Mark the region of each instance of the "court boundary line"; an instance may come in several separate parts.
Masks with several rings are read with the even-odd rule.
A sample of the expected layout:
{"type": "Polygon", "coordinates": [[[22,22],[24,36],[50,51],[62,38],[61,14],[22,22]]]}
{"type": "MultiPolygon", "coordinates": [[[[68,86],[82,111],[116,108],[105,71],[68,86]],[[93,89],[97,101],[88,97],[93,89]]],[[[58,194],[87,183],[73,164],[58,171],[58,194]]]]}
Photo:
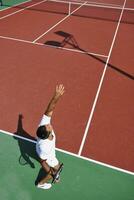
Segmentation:
{"type": "Polygon", "coordinates": [[[0,11],[1,12],[15,7],[20,5],[33,1],[31,0],[25,0],[27,1],[16,4],[13,5],[8,7],[1,10],[0,11]]]}
{"type": "MultiPolygon", "coordinates": [[[[120,7],[123,5],[117,4],[112,4],[97,2],[87,1],[87,4],[94,4],[95,6],[95,4],[99,5],[103,5],[108,6],[106,5],[112,6],[116,6],[120,7]]],[[[57,2],[70,3],[77,4],[81,4],[85,2],[84,0],[82,1],[72,1],[68,0],[70,1],[60,0],[48,0],[50,1],[57,2]]]]}
{"type": "MultiPolygon", "coordinates": [[[[109,164],[104,163],[93,159],[82,156],[68,151],[58,148],[55,149],[58,151],[64,153],[68,155],[70,155],[77,158],[91,162],[95,164],[96,164],[112,169],[116,171],[118,171],[126,174],[133,175],[134,177],[134,172],[130,171],[117,167],[113,166],[109,164]]],[[[26,141],[31,142],[36,144],[36,141],[19,135],[16,135],[16,134],[6,131],[0,129],[0,133],[4,133],[3,134],[18,138],[26,141]]]]}
{"type": "Polygon", "coordinates": [[[101,54],[90,52],[86,52],[81,50],[68,48],[64,47],[60,47],[51,45],[44,44],[44,46],[48,47],[62,50],[75,52],[83,54],[87,54],[91,55],[98,56],[106,58],[109,56],[101,54]]]}
{"type": "MultiPolygon", "coordinates": [[[[87,0],[86,4],[87,8],[89,5],[89,7],[93,7],[104,8],[113,9],[122,10],[123,6],[124,5],[114,4],[109,4],[97,3],[99,4],[92,2],[94,3],[89,3],[87,0]]],[[[81,4],[85,2],[86,1],[79,2],[75,1],[77,2],[70,1],[58,0],[48,0],[48,2],[62,3],[69,4],[70,3],[74,5],[83,5],[81,4]]],[[[132,10],[133,12],[134,8],[129,7],[125,7],[124,10],[132,11],[130,10],[132,10]]]]}
{"type": "MultiPolygon", "coordinates": [[[[34,43],[31,41],[20,39],[9,37],[5,36],[1,36],[0,34],[0,39],[13,40],[13,41],[26,43],[34,45],[44,46],[45,47],[43,48],[48,47],[51,45],[46,45],[43,43],[36,42],[34,43]]],[[[99,54],[92,52],[84,52],[79,50],[66,48],[50,47],[52,48],[56,48],[62,50],[62,49],[68,51],[77,53],[86,54],[93,55],[101,57],[103,57],[107,58],[109,56],[105,55],[99,54]]]]}
{"type": "Polygon", "coordinates": [[[85,142],[90,128],[92,120],[95,110],[99,97],[102,86],[105,76],[108,66],[108,63],[110,59],[113,48],[117,35],[121,21],[123,14],[126,3],[127,0],[124,0],[122,11],[121,11],[117,26],[115,30],[112,42],[110,48],[104,69],[101,77],[99,85],[97,91],[95,98],[93,102],[92,108],[90,113],[89,116],[85,130],[80,146],[78,153],[79,157],[80,156],[84,147],[85,142]]]}
{"type": "Polygon", "coordinates": [[[35,6],[47,1],[48,0],[44,0],[40,2],[38,2],[36,3],[21,9],[11,13],[3,16],[1,18],[0,16],[0,20],[4,19],[10,16],[14,15],[27,9],[35,6]]]}
{"type": "Polygon", "coordinates": [[[75,5],[82,5],[82,3],[86,2],[86,6],[96,7],[103,8],[119,9],[122,9],[122,6],[117,4],[106,4],[100,3],[96,4],[98,3],[93,3],[86,1],[79,2],[75,1],[77,2],[70,1],[66,1],[62,0],[64,1],[60,0],[48,0],[48,2],[51,1],[49,2],[61,3],[70,4],[68,3],[75,5]]]}
{"type": "Polygon", "coordinates": [[[31,44],[35,45],[33,44],[38,45],[42,45],[42,46],[45,44],[41,43],[36,43],[38,42],[34,43],[32,41],[21,39],[11,37],[5,36],[0,35],[0,38],[3,39],[15,41],[20,42],[31,44]]]}

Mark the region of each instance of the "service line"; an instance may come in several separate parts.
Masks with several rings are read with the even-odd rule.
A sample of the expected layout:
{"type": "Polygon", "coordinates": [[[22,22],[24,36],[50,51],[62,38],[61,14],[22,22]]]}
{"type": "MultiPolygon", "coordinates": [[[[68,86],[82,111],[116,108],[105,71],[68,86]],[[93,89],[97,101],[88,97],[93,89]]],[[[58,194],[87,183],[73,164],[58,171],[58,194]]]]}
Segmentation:
{"type": "Polygon", "coordinates": [[[72,49],[61,47],[62,48],[53,46],[42,44],[44,43],[35,42],[34,44],[32,41],[16,38],[5,36],[1,36],[0,34],[0,38],[3,39],[14,41],[18,42],[27,43],[29,44],[42,46],[47,47],[48,47],[52,48],[50,47],[62,50],[64,50],[72,52],[84,54],[93,55],[106,58],[109,56],[105,55],[93,52],[85,52],[80,50],[74,49],[72,49]]]}
{"type": "Polygon", "coordinates": [[[87,135],[88,134],[91,123],[93,116],[93,115],[95,111],[96,106],[100,93],[102,86],[102,84],[104,80],[107,68],[108,68],[108,63],[110,59],[113,48],[116,38],[119,28],[123,14],[126,3],[126,0],[125,0],[123,6],[119,19],[114,35],[111,46],[109,52],[107,60],[103,71],[102,75],[97,91],[93,104],[91,111],[89,115],[88,121],[86,126],[82,141],[81,142],[80,147],[78,153],[79,157],[82,153],[82,152],[85,142],[87,135]]]}

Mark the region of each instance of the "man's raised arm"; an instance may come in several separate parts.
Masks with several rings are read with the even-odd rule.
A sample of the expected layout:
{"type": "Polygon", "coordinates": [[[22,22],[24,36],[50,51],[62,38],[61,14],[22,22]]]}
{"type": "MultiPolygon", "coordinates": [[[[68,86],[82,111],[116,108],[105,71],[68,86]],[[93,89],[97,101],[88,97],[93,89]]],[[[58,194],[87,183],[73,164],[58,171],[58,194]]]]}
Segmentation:
{"type": "Polygon", "coordinates": [[[65,92],[64,87],[61,83],[60,85],[57,85],[55,91],[55,93],[48,105],[46,110],[44,114],[50,117],[52,116],[53,112],[54,109],[56,104],[60,98],[64,93],[65,92]]]}

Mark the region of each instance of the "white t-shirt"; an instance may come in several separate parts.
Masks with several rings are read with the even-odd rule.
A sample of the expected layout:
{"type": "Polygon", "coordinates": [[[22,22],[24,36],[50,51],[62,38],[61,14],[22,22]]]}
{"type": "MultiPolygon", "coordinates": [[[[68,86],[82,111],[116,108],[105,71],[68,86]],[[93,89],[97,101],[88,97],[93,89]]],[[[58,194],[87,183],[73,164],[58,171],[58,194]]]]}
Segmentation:
{"type": "MultiPolygon", "coordinates": [[[[41,159],[46,160],[55,158],[55,145],[56,139],[54,131],[52,131],[53,138],[52,140],[46,139],[44,139],[44,140],[37,137],[36,150],[38,154],[41,159]]],[[[39,127],[45,125],[50,124],[51,120],[51,119],[52,118],[45,115],[44,114],[39,125],[39,127]]]]}

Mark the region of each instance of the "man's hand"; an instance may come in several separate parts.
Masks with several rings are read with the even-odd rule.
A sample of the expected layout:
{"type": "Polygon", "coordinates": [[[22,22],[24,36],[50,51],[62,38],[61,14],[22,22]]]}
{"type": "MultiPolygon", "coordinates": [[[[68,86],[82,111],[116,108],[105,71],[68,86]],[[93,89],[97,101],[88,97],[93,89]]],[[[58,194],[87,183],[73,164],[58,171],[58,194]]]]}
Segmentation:
{"type": "Polygon", "coordinates": [[[65,92],[63,84],[59,84],[61,85],[57,85],[56,88],[56,96],[62,96],[64,93],[65,92]]]}

